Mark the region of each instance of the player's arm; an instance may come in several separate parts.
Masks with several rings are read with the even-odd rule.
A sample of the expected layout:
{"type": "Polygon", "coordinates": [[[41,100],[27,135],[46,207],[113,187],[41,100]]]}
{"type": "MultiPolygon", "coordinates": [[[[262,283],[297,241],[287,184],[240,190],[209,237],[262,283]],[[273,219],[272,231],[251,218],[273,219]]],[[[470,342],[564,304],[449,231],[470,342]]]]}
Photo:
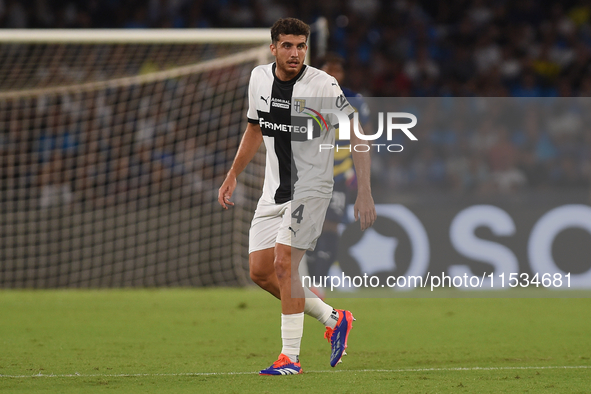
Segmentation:
{"type": "Polygon", "coordinates": [[[254,123],[248,123],[232,165],[225,179],[218,192],[218,201],[224,209],[228,209],[228,205],[233,206],[234,204],[230,199],[236,187],[236,178],[246,167],[248,163],[252,160],[259,148],[263,139],[262,132],[259,125],[254,123]]]}
{"type": "MultiPolygon", "coordinates": [[[[368,228],[375,222],[377,215],[374,202],[371,193],[370,177],[371,167],[371,160],[369,152],[358,152],[353,148],[352,156],[357,176],[358,190],[357,198],[354,207],[355,221],[359,220],[363,231],[368,228]]],[[[351,147],[365,143],[353,131],[351,134],[351,147]]],[[[351,119],[350,130],[353,130],[353,119],[351,119]]],[[[359,129],[360,133],[364,134],[360,124],[359,129]]]]}

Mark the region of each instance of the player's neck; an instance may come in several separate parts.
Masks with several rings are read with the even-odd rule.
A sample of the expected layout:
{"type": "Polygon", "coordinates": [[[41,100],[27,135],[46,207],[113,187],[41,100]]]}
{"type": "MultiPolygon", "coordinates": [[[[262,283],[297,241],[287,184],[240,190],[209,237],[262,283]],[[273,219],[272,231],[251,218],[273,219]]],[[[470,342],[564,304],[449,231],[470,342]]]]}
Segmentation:
{"type": "Polygon", "coordinates": [[[296,77],[300,70],[299,69],[297,73],[289,73],[289,74],[283,70],[276,68],[275,73],[276,77],[280,80],[284,82],[287,82],[291,80],[295,77],[296,77]]]}
{"type": "Polygon", "coordinates": [[[296,71],[298,72],[289,72],[286,70],[284,70],[277,66],[277,63],[275,63],[274,72],[275,78],[282,82],[288,82],[293,80],[301,74],[303,70],[306,66],[302,65],[299,70],[296,71]]]}

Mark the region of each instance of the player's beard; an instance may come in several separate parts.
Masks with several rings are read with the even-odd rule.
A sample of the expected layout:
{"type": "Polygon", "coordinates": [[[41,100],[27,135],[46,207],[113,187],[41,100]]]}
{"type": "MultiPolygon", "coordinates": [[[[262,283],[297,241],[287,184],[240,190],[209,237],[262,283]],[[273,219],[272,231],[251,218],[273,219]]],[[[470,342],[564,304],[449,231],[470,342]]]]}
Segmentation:
{"type": "Polygon", "coordinates": [[[278,66],[283,74],[286,75],[288,80],[289,80],[295,77],[301,70],[303,66],[303,61],[302,63],[299,59],[297,60],[293,59],[289,59],[282,63],[283,64],[278,63],[278,66]],[[294,61],[297,61],[297,67],[290,67],[290,63],[294,61]]]}

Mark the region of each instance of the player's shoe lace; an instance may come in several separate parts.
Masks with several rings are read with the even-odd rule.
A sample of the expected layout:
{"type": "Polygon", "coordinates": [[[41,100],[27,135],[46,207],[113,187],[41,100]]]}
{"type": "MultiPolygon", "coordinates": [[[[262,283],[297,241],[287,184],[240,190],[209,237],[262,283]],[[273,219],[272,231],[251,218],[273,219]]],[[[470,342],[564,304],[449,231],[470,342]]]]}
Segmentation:
{"type": "Polygon", "coordinates": [[[352,322],[355,320],[350,311],[340,310],[335,310],[340,316],[334,329],[327,327],[324,336],[331,345],[330,365],[334,367],[341,362],[342,355],[346,355],[345,349],[347,348],[347,342],[349,333],[352,327],[352,322]]]}
{"type": "Polygon", "coordinates": [[[273,375],[277,376],[284,375],[300,374],[303,373],[300,362],[292,362],[289,357],[284,354],[280,354],[278,360],[273,363],[270,367],[259,372],[260,375],[273,375]]]}

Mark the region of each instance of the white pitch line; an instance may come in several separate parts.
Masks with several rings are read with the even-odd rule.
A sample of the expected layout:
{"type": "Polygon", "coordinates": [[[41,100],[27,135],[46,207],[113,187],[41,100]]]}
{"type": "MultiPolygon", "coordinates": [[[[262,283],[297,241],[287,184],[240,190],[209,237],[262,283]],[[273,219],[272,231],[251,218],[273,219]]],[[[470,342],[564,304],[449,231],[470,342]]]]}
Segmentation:
{"type": "MultiPolygon", "coordinates": [[[[465,371],[492,371],[515,370],[536,370],[559,369],[590,369],[591,366],[582,365],[584,366],[526,366],[504,367],[465,367],[443,368],[425,368],[403,369],[367,369],[345,370],[333,370],[305,371],[305,373],[327,373],[356,372],[404,373],[409,372],[442,372],[465,371]]],[[[193,373],[185,373],[161,374],[157,373],[153,374],[146,373],[128,374],[49,374],[21,375],[0,375],[0,378],[62,378],[79,377],[88,378],[99,377],[103,378],[112,377],[170,377],[193,376],[214,376],[247,375],[258,374],[258,372],[195,372],[193,373]]]]}

